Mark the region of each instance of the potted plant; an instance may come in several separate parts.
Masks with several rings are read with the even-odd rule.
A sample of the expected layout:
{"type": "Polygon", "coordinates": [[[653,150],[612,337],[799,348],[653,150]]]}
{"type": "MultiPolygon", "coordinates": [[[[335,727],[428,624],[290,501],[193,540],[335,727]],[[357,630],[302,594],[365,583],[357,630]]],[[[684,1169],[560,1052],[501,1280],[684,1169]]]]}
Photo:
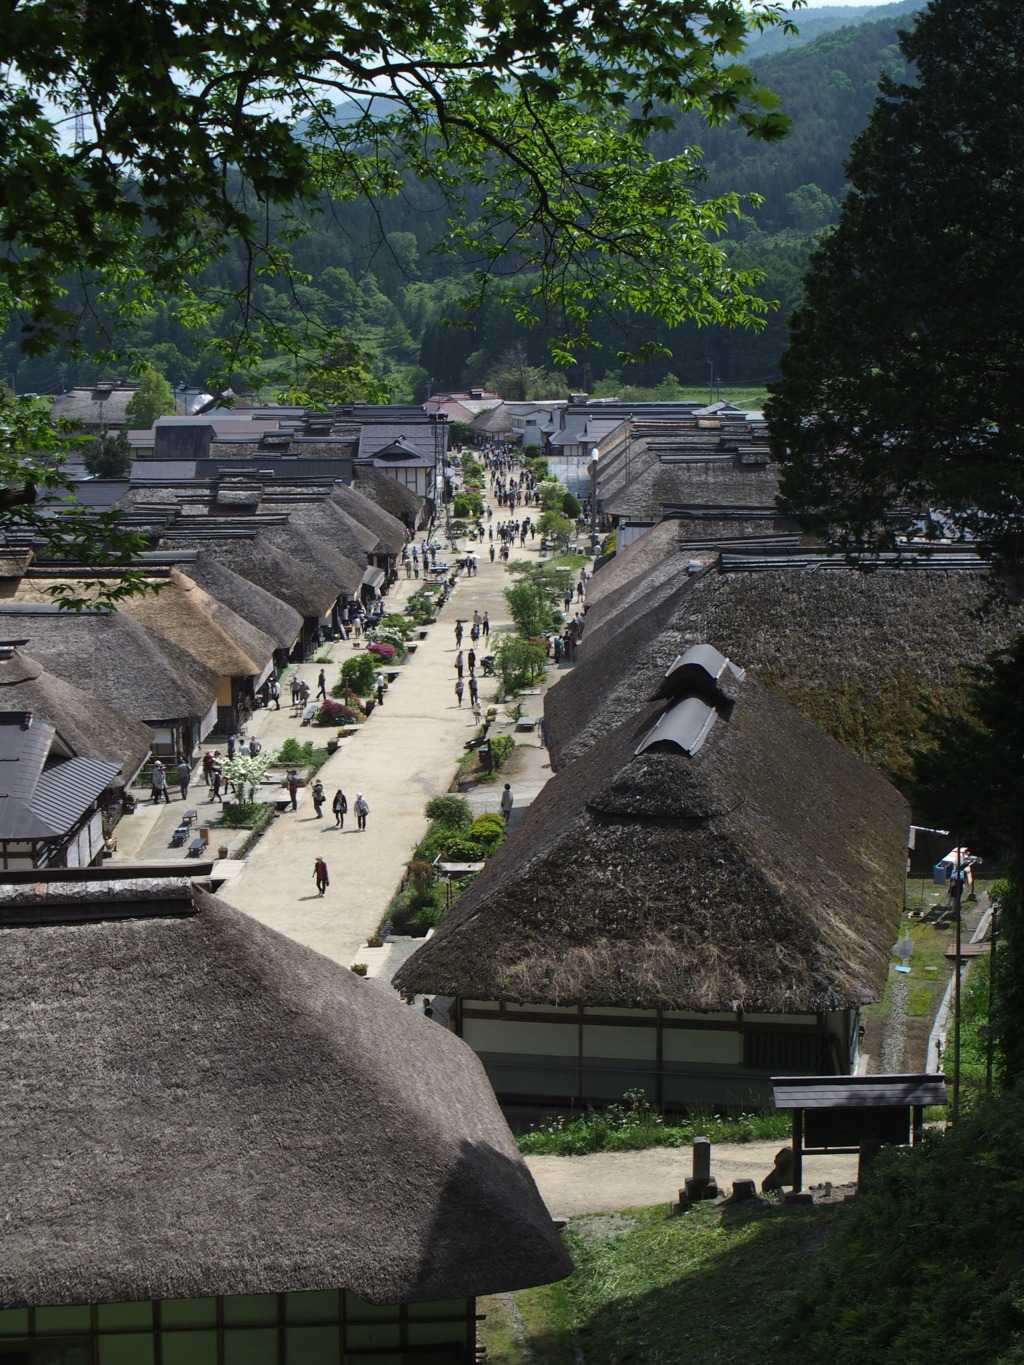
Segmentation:
{"type": "Polygon", "coordinates": [[[227,844],[221,843],[218,848],[218,858],[222,860],[227,859],[229,855],[229,848],[227,844]]]}
{"type": "Polygon", "coordinates": [[[364,977],[367,975],[367,964],[363,963],[355,963],[351,965],[350,969],[353,974],[364,977]]]}

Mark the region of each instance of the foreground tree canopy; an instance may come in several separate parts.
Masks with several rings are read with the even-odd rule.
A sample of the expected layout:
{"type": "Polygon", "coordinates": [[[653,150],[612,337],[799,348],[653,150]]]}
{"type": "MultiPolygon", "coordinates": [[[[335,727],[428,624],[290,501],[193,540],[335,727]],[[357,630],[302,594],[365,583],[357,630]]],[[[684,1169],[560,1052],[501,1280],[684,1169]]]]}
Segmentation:
{"type": "MultiPolygon", "coordinates": [[[[562,322],[562,350],[586,338],[591,311],[635,309],[666,319],[755,325],[761,311],[749,274],[732,271],[714,238],[741,205],[731,194],[702,201],[695,150],[659,162],[646,148],[647,136],[695,109],[712,123],[734,116],[757,138],[781,136],[787,120],[748,70],[734,61],[750,28],[787,22],[782,0],[599,0],[588,6],[506,0],[405,0],[401,5],[265,0],[107,0],[6,0],[0,40],[7,79],[0,102],[0,309],[18,314],[28,354],[72,343],[81,306],[102,312],[114,354],[130,344],[131,322],[149,309],[172,308],[182,325],[217,318],[225,373],[254,363],[264,348],[288,349],[277,319],[260,312],[254,284],[261,275],[288,276],[287,233],[318,206],[396,193],[409,172],[435,183],[449,245],[474,251],[478,292],[497,286],[525,319],[553,309],[562,322]],[[226,257],[236,262],[232,290],[205,290],[203,268],[226,257]],[[514,277],[529,272],[530,286],[517,291],[514,277]]],[[[358,364],[345,339],[323,335],[299,340],[333,360],[358,364]]]]}
{"type": "Polygon", "coordinates": [[[891,543],[896,524],[889,516],[898,507],[944,509],[959,530],[978,536],[1006,570],[1019,570],[1024,539],[1024,199],[1024,33],[1018,0],[933,0],[901,43],[917,82],[902,85],[883,79],[880,98],[847,166],[851,186],[837,227],[812,258],[804,305],[791,320],[791,340],[767,409],[775,452],[783,465],[783,498],[812,528],[853,554],[891,543]]]}

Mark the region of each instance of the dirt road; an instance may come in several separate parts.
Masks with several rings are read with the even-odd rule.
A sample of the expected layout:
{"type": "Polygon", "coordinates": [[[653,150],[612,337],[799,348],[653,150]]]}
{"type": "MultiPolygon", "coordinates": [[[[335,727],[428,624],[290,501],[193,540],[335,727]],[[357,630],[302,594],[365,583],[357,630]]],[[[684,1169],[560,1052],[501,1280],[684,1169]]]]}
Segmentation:
{"type": "MultiPolygon", "coordinates": [[[[601,1153],[578,1157],[532,1156],[525,1158],[550,1212],[554,1217],[672,1202],[692,1169],[689,1148],[657,1148],[639,1152],[601,1153]]],[[[716,1145],[712,1152],[712,1171],[724,1193],[730,1192],[733,1180],[752,1177],[758,1185],[773,1166],[775,1154],[785,1144],[781,1139],[768,1142],[716,1145]]],[[[827,1181],[835,1185],[851,1184],[856,1178],[857,1156],[813,1156],[804,1159],[804,1189],[810,1189],[827,1181]]]]}

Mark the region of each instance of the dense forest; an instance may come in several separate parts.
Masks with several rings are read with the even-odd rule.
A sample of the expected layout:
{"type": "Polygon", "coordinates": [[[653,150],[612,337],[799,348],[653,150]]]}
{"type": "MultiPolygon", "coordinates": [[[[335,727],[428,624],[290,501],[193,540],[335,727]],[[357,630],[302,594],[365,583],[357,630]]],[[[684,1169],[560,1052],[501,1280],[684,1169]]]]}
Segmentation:
{"type": "MultiPolygon", "coordinates": [[[[835,221],[844,186],[843,162],[851,141],[867,120],[881,69],[897,76],[904,71],[896,31],[908,25],[914,3],[883,7],[883,19],[849,24],[846,9],[800,15],[801,39],[771,35],[753,41],[750,56],[760,78],[777,93],[793,120],[792,133],[780,143],[755,143],[733,125],[712,129],[695,119],[656,139],[656,152],[669,157],[694,144],[703,150],[707,192],[758,196],[724,242],[736,268],[763,270],[762,296],[776,302],[761,332],[687,327],[653,329],[648,319],[608,315],[595,319],[592,331],[601,348],[578,356],[575,370],[553,371],[547,344],[559,320],[527,329],[495,303],[471,315],[460,310],[459,299],[475,264],[465,253],[454,256],[442,250],[440,200],[433,189],[406,176],[399,194],[376,202],[322,203],[292,250],[297,265],[311,280],[285,296],[270,276],[260,287],[260,304],[272,313],[342,327],[385,388],[397,397],[424,398],[429,390],[492,381],[512,396],[541,396],[581,387],[600,394],[638,385],[669,397],[677,384],[707,384],[712,375],[724,385],[760,384],[773,376],[785,343],[785,318],[798,299],[807,255],[816,235],[835,221]],[[653,335],[669,353],[623,369],[615,353],[653,335]]],[[[203,336],[190,332],[171,306],[146,320],[138,354],[174,383],[204,383],[203,336]]],[[[17,391],[52,392],[96,378],[101,368],[63,363],[60,357],[20,358],[14,327],[0,339],[0,373],[17,391]]],[[[267,363],[267,387],[284,387],[294,375],[267,363]]],[[[223,263],[225,274],[243,269],[241,261],[223,263]]],[[[88,312],[83,321],[83,338],[89,339],[88,312]]]]}

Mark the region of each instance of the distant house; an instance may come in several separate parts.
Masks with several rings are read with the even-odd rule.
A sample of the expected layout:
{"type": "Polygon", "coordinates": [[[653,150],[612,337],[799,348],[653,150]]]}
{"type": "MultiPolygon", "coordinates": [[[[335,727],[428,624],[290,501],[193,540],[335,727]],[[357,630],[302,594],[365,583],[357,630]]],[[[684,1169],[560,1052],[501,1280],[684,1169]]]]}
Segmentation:
{"type": "Polygon", "coordinates": [[[662,1106],[766,1100],[772,1074],[846,1074],[856,1067],[860,1010],[882,995],[901,912],[908,807],[894,787],[707,645],[679,657],[653,701],[619,718],[619,724],[551,779],[505,844],[394,979],[399,988],[454,997],[457,1032],[477,1051],[502,1102],[563,1105],[612,1102],[634,1087],[662,1106]]]}
{"type": "Polygon", "coordinates": [[[572,1266],[474,1055],[448,1032],[378,988],[195,888],[179,868],[121,865],[82,874],[13,874],[0,887],[0,958],[5,1084],[0,1102],[0,1137],[6,1157],[0,1261],[0,1359],[149,1365],[474,1365],[477,1297],[563,1278],[572,1266]]]}
{"type": "Polygon", "coordinates": [[[76,755],[54,726],[36,719],[31,711],[0,711],[0,866],[3,870],[85,866],[101,855],[103,844],[101,798],[121,769],[119,764],[76,755]]]}
{"type": "Polygon", "coordinates": [[[362,429],[359,454],[355,463],[356,473],[365,467],[381,471],[419,496],[426,498],[434,497],[439,460],[435,451],[414,443],[403,433],[391,439],[382,439],[382,434],[375,426],[362,429]]]}

